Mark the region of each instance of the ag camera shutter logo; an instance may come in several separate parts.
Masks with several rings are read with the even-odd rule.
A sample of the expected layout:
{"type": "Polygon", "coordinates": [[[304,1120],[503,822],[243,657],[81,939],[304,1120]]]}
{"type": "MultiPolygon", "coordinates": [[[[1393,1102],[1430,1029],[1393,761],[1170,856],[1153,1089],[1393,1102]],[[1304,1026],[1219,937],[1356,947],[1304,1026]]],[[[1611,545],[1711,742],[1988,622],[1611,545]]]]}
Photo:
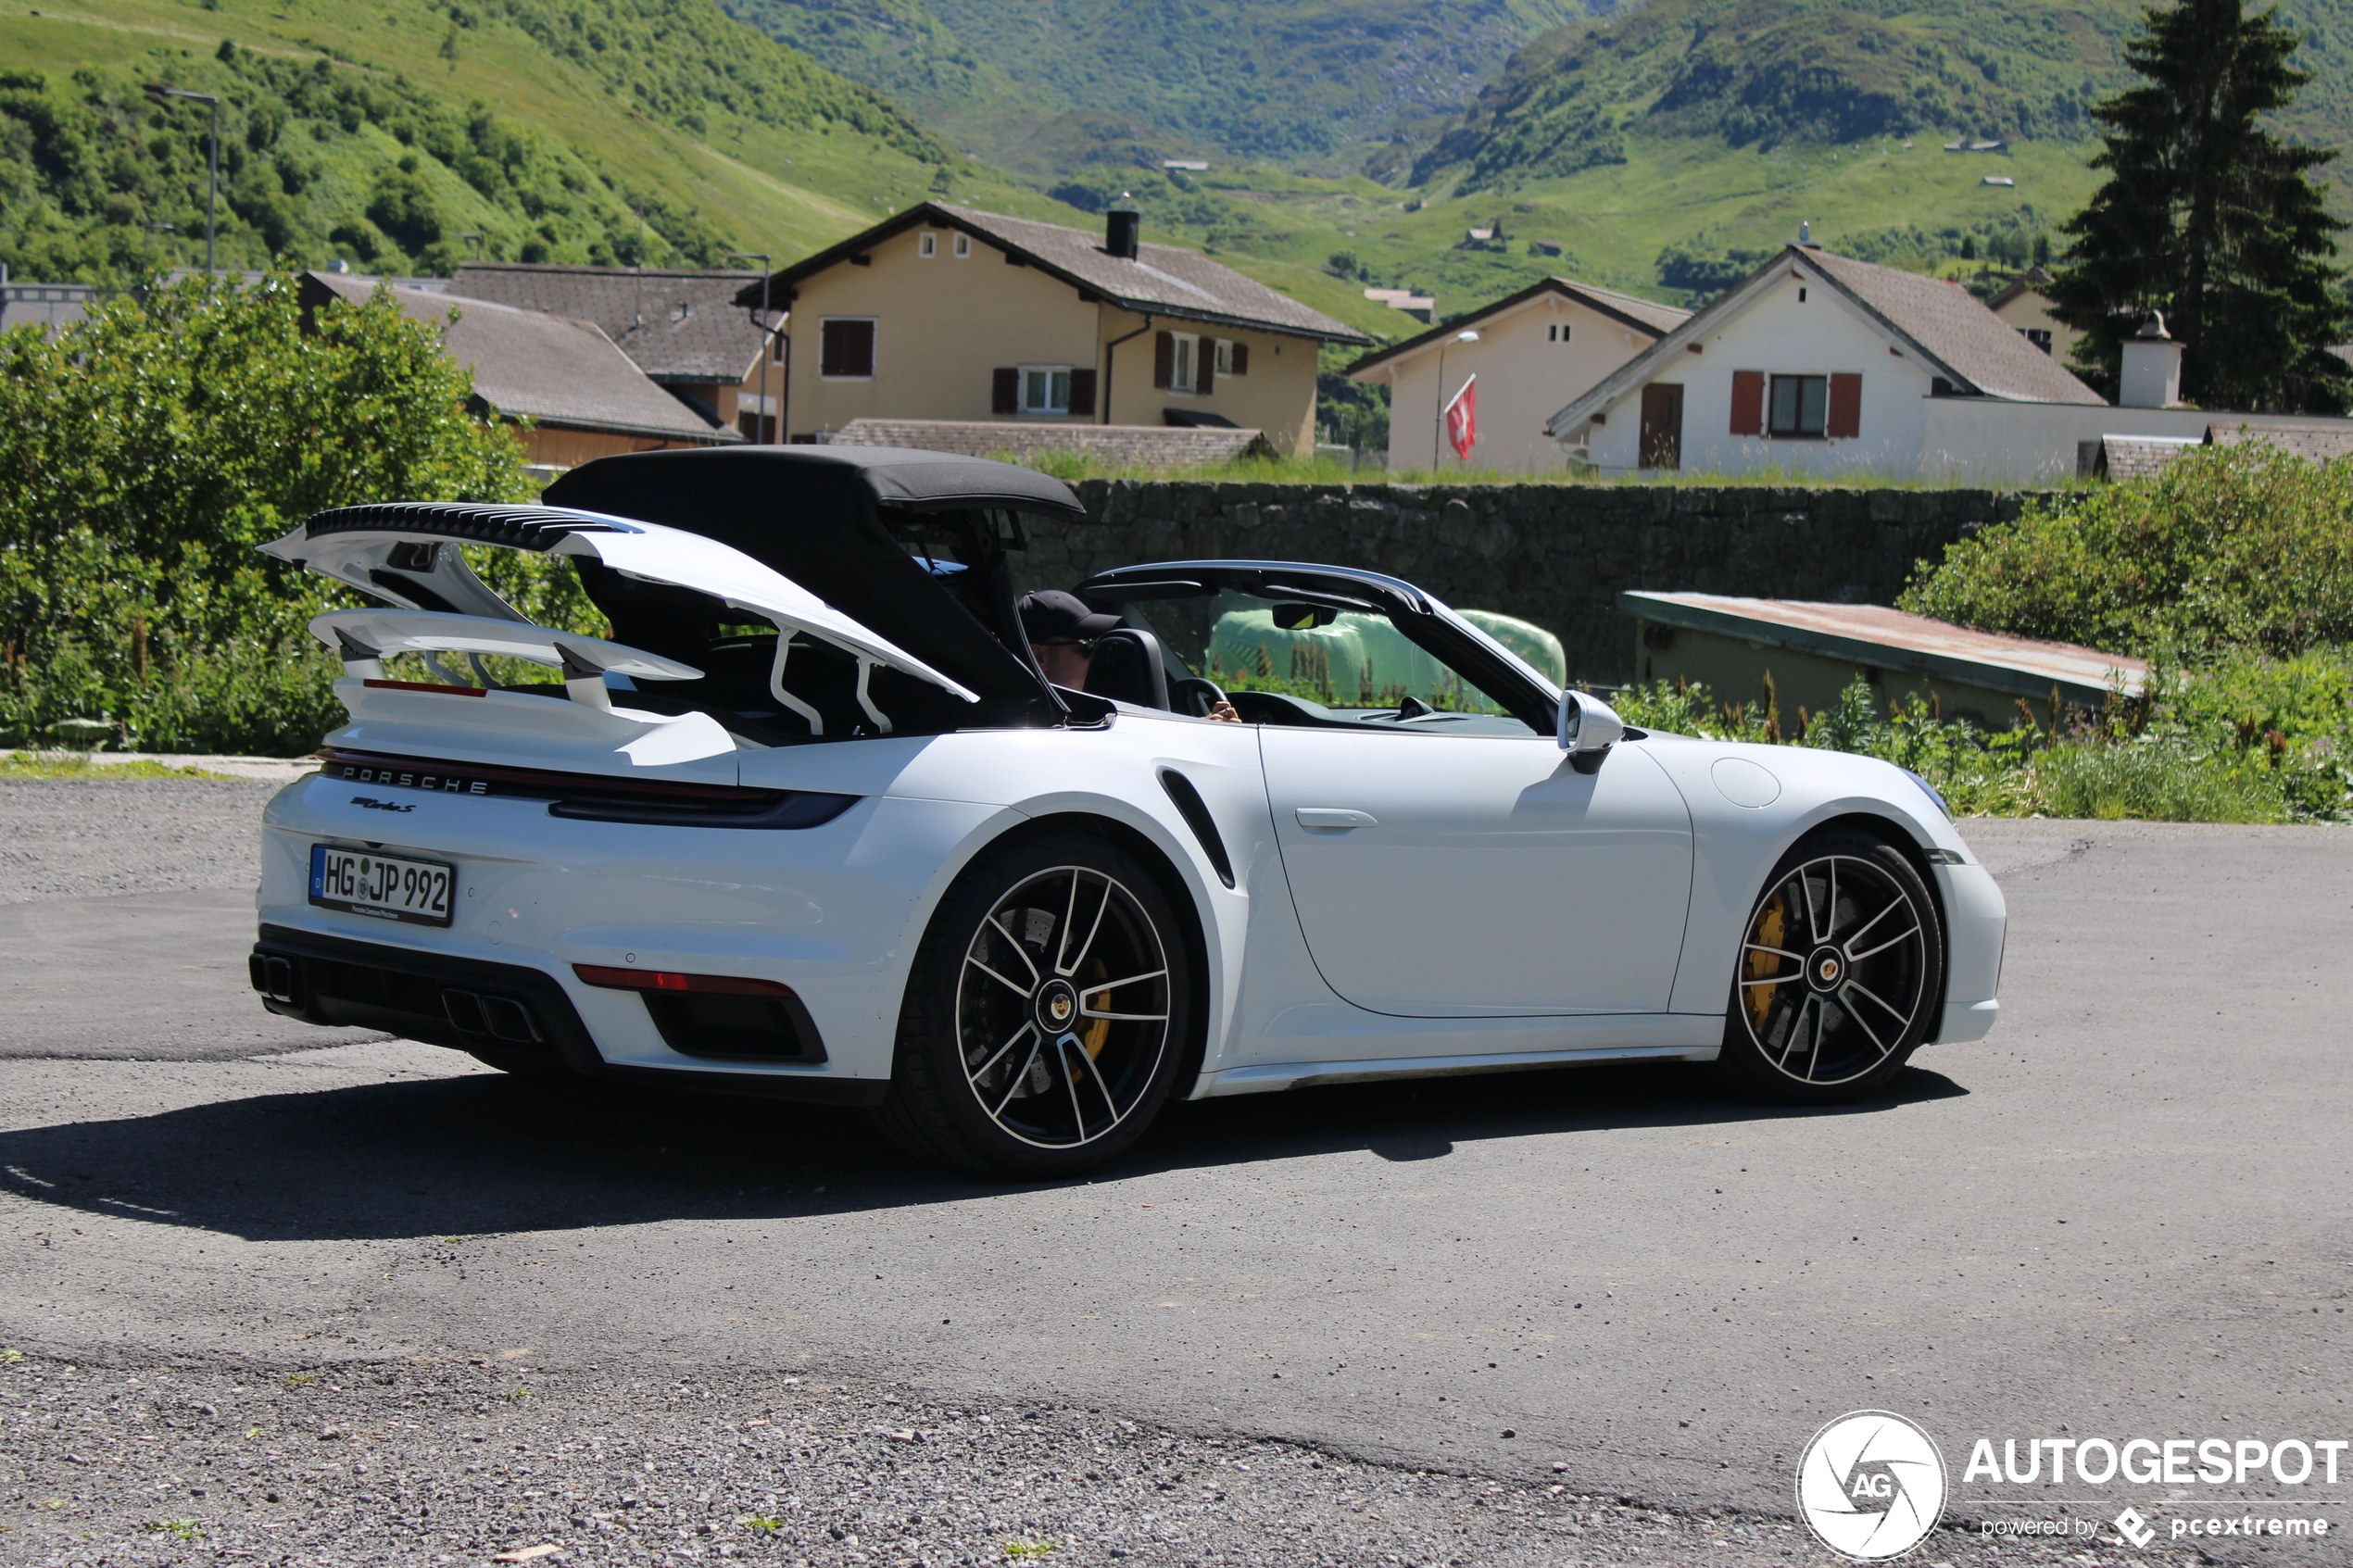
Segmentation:
{"type": "Polygon", "coordinates": [[[1948,1488],[1944,1462],[1935,1443],[1917,1424],[1891,1412],[1863,1410],[1834,1420],[1817,1432],[1800,1459],[1795,1493],[1801,1512],[1817,1537],[1831,1549],[1855,1561],[1879,1561],[1901,1556],[1925,1538],[1939,1522],[1948,1488]]]}

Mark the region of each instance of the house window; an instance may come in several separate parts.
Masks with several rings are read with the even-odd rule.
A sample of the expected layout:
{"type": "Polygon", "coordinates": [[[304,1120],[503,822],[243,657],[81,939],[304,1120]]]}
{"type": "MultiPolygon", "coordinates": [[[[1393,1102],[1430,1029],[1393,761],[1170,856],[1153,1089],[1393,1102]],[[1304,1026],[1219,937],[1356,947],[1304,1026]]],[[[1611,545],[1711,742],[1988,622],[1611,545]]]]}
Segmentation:
{"type": "Polygon", "coordinates": [[[1234,362],[1234,344],[1231,340],[1216,339],[1214,353],[1214,370],[1217,377],[1230,377],[1235,374],[1234,362]]]}
{"type": "Polygon", "coordinates": [[[1019,368],[1019,414],[1034,416],[1065,416],[1070,412],[1071,366],[1026,365],[1019,368]]]}
{"type": "Polygon", "coordinates": [[[2053,353],[2053,333],[2049,329],[2021,329],[2025,337],[2031,344],[2047,356],[2053,353]]]}
{"type": "Polygon", "coordinates": [[[820,379],[873,379],[875,372],[875,320],[872,318],[825,318],[820,324],[820,379]]]}
{"type": "Polygon", "coordinates": [[[1828,408],[1828,377],[1775,375],[1770,378],[1768,434],[1787,438],[1819,438],[1825,436],[1828,408]]]}
{"type": "Polygon", "coordinates": [[[1191,394],[1197,390],[1197,381],[1199,339],[1195,334],[1173,333],[1173,356],[1168,390],[1179,393],[1191,394]]]}
{"type": "Polygon", "coordinates": [[[920,258],[928,259],[934,257],[937,252],[937,234],[933,232],[921,232],[918,236],[918,255],[920,258]]]}
{"type": "Polygon", "coordinates": [[[1571,332],[1569,323],[1556,323],[1548,326],[1547,342],[1565,343],[1570,342],[1571,332]]]}
{"type": "Polygon", "coordinates": [[[971,235],[958,232],[953,237],[950,250],[953,257],[960,259],[968,257],[971,254],[971,235]]]}

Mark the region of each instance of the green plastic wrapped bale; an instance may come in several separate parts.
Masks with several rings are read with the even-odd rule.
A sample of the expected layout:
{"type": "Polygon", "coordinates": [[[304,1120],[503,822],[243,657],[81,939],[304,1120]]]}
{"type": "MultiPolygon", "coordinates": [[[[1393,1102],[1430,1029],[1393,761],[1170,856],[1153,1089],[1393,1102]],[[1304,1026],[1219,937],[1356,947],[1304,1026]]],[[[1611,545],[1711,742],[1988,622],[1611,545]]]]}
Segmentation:
{"type": "Polygon", "coordinates": [[[1457,610],[1458,615],[1511,650],[1557,685],[1567,685],[1567,672],[1564,646],[1557,636],[1539,625],[1498,612],[1476,609],[1457,610]]]}
{"type": "Polygon", "coordinates": [[[1227,611],[1214,625],[1206,655],[1208,678],[1229,689],[1275,690],[1339,708],[1392,707],[1407,694],[1439,709],[1486,707],[1430,655],[1413,644],[1384,617],[1342,612],[1327,626],[1290,630],[1275,627],[1270,609],[1227,611]]]}

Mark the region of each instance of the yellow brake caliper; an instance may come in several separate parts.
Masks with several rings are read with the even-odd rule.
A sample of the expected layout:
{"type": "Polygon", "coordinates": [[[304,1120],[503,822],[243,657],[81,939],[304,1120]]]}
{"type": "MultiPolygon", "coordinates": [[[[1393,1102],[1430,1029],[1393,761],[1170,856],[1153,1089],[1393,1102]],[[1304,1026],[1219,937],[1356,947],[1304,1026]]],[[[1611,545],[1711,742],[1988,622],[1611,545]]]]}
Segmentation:
{"type": "MultiPolygon", "coordinates": [[[[1111,1021],[1107,1019],[1094,1019],[1085,1030],[1078,1032],[1077,1036],[1091,1061],[1097,1059],[1107,1042],[1111,1021]]],[[[1108,973],[1101,960],[1098,959],[1092,961],[1092,978],[1099,981],[1108,973]]],[[[1080,1003],[1083,1009],[1089,996],[1109,996],[1109,991],[1090,992],[1081,989],[1080,1003]]]]}
{"type": "MultiPolygon", "coordinates": [[[[1751,940],[1758,947],[1781,947],[1785,933],[1785,921],[1781,900],[1777,897],[1760,914],[1751,940]]],[[[1761,1032],[1769,1014],[1776,986],[1752,985],[1744,989],[1753,1027],[1761,1032]]],[[[1775,953],[1753,949],[1744,955],[1745,978],[1753,981],[1771,978],[1782,961],[1775,953]]]]}

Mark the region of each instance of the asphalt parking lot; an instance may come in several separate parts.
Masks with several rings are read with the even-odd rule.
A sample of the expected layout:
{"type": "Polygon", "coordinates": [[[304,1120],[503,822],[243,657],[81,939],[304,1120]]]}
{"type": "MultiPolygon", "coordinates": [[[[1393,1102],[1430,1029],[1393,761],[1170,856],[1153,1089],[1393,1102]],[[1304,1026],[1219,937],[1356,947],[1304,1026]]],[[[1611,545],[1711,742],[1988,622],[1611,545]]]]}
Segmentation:
{"type": "MultiPolygon", "coordinates": [[[[854,1121],[787,1106],[523,1085],[429,1047],[309,1030],[261,1015],[245,989],[247,847],[265,785],[162,782],[0,784],[0,1341],[25,1353],[0,1374],[0,1561],[168,1561],[233,1549],[272,1560],[473,1562],[516,1546],[560,1544],[572,1562],[734,1555],[775,1562],[1009,1562],[1004,1543],[1054,1548],[1053,1562],[1438,1563],[1831,1560],[1789,1521],[1796,1454],[1829,1417],[1873,1407],[1918,1420],[1945,1449],[1960,1524],[2132,1502],[2154,1521],[2225,1505],[2353,1520],[2353,1460],[2342,1485],[2061,1488],[1963,1479],[1975,1437],[2350,1438],[2352,831],[2022,822],[1965,826],[2012,905],[2002,1026],[1986,1043],[1925,1048],[1888,1100],[1825,1114],[1729,1103],[1688,1069],[1600,1070],[1327,1090],[1183,1107],[1123,1166],[1082,1185],[996,1186],[900,1167],[854,1121]]],[[[1932,1562],[2353,1561],[2338,1542],[1988,1542],[1948,1529],[1920,1549],[1932,1562]]]]}

